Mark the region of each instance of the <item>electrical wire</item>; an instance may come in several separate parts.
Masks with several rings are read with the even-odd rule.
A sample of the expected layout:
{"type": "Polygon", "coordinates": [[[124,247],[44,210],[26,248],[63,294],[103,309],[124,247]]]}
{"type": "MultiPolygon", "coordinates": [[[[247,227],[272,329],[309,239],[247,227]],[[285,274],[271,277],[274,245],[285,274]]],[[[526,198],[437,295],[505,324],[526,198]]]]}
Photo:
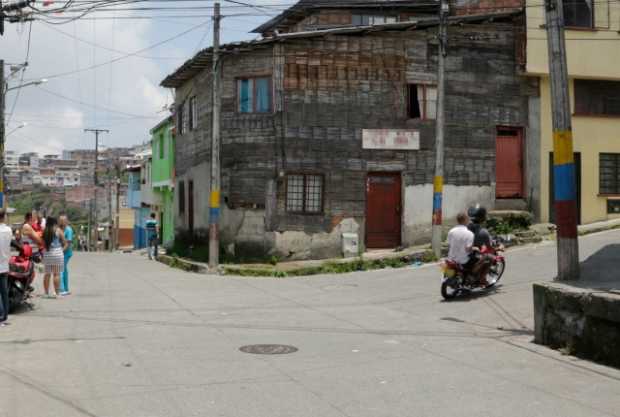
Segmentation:
{"type": "Polygon", "coordinates": [[[10,123],[20,97],[21,93],[22,86],[24,82],[24,77],[27,67],[29,63],[29,59],[31,47],[32,29],[32,22],[30,22],[28,35],[26,56],[23,68],[21,69],[21,73],[20,80],[13,103],[10,113],[8,114],[7,123],[10,123]]]}
{"type": "Polygon", "coordinates": [[[43,78],[49,79],[53,79],[62,77],[99,68],[103,66],[118,62],[133,56],[138,55],[149,50],[153,49],[182,37],[187,34],[196,30],[208,24],[210,22],[202,22],[176,35],[141,49],[121,56],[108,61],[92,65],[78,70],[65,72],[49,75],[43,78]]]}

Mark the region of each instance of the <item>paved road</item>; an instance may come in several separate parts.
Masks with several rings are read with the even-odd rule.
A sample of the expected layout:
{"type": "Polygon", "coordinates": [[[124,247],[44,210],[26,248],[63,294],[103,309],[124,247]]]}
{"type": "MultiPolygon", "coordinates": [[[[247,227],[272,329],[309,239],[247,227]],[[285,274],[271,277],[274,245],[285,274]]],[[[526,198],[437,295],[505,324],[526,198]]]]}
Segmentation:
{"type": "MultiPolygon", "coordinates": [[[[74,296],[60,300],[36,300],[34,310],[11,317],[13,325],[0,330],[0,417],[94,416],[133,417],[246,416],[250,417],[515,416],[620,416],[620,371],[565,356],[531,343],[532,316],[531,283],[552,278],[555,262],[553,244],[512,251],[508,257],[509,267],[502,287],[492,295],[448,304],[440,300],[438,268],[430,267],[294,279],[244,279],[197,276],[173,270],[131,254],[78,255],[72,260],[74,296]],[[259,343],[281,343],[299,347],[297,354],[273,356],[250,355],[238,351],[240,346],[259,343]]],[[[583,258],[620,239],[620,231],[583,238],[582,245],[583,258]]]]}

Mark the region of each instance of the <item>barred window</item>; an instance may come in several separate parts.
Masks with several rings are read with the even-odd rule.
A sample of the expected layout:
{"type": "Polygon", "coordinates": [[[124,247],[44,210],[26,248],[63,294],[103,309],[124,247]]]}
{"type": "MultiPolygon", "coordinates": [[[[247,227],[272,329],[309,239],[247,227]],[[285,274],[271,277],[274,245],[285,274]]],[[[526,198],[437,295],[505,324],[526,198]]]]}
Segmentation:
{"type": "Polygon", "coordinates": [[[599,156],[599,194],[620,195],[620,153],[601,153],[599,156]]]}
{"type": "Polygon", "coordinates": [[[563,2],[564,22],[566,27],[593,28],[594,26],[594,0],[569,0],[563,2]]]}
{"type": "Polygon", "coordinates": [[[323,176],[314,174],[291,174],[287,175],[286,194],[286,208],[287,212],[313,214],[320,214],[323,210],[323,176]]]}
{"type": "Polygon", "coordinates": [[[197,100],[195,96],[194,96],[190,98],[189,103],[190,118],[189,123],[189,129],[191,130],[195,130],[198,126],[198,111],[197,100]]]}
{"type": "Polygon", "coordinates": [[[178,200],[179,214],[182,215],[185,213],[185,185],[184,181],[179,181],[178,186],[178,200]]]}
{"type": "Polygon", "coordinates": [[[579,115],[614,116],[620,116],[620,82],[616,81],[596,80],[584,80],[578,79],[574,81],[575,113],[579,115]]]}
{"type": "Polygon", "coordinates": [[[183,110],[183,104],[182,104],[177,107],[177,130],[179,135],[183,135],[185,132],[183,128],[183,117],[184,119],[183,110]]]}

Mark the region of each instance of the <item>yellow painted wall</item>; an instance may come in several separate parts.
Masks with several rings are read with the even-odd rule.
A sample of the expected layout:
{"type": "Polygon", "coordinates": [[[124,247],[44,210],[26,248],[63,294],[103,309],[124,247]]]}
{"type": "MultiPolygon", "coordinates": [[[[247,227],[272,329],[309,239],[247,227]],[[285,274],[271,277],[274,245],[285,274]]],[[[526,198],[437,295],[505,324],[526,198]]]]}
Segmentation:
{"type": "MultiPolygon", "coordinates": [[[[596,30],[566,30],[567,57],[570,76],[581,78],[612,79],[620,80],[620,19],[620,3],[616,0],[595,0],[595,22],[596,30]]],[[[527,46],[527,73],[534,75],[548,74],[548,59],[546,31],[539,27],[545,23],[545,15],[542,0],[527,0],[526,5],[528,45],[527,46]]]]}
{"type": "MultiPolygon", "coordinates": [[[[590,223],[609,219],[617,216],[607,215],[606,198],[598,196],[599,190],[599,153],[620,153],[620,117],[593,117],[573,116],[573,135],[575,152],[581,152],[581,167],[582,185],[581,189],[582,223],[590,223]]],[[[545,222],[549,221],[549,153],[553,151],[552,130],[550,88],[548,77],[542,77],[540,83],[541,97],[541,220],[545,222]]],[[[571,79],[570,91],[571,97],[571,106],[574,106],[573,91],[573,84],[571,79]]],[[[620,72],[620,67],[616,70],[620,72]]]]}
{"type": "MultiPolygon", "coordinates": [[[[615,1],[596,0],[595,5],[595,30],[577,30],[567,29],[565,33],[566,38],[568,69],[570,80],[571,106],[574,108],[573,79],[582,79],[620,80],[620,2],[615,1]]],[[[599,154],[605,152],[620,153],[620,117],[590,117],[574,116],[572,120],[575,152],[581,152],[581,166],[582,184],[581,189],[582,223],[589,223],[614,217],[607,215],[606,198],[599,197],[599,154]]],[[[539,0],[526,0],[527,30],[527,65],[526,70],[529,75],[540,77],[541,111],[541,221],[549,221],[549,154],[552,150],[552,128],[546,29],[540,27],[545,21],[544,2],[539,0]]]]}

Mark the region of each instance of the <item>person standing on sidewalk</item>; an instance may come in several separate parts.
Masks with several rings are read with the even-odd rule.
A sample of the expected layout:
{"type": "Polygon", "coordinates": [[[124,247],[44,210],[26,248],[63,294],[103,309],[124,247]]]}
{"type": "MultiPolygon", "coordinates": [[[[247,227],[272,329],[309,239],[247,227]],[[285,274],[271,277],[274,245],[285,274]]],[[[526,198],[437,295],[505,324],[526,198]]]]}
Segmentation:
{"type": "Polygon", "coordinates": [[[151,213],[150,218],[146,221],[145,226],[147,234],[148,248],[148,255],[151,260],[154,258],[157,259],[158,251],[158,224],[155,213],[151,213]]]}
{"type": "Polygon", "coordinates": [[[61,293],[60,294],[64,296],[71,294],[69,287],[69,277],[68,264],[73,254],[73,245],[74,233],[72,228],[69,224],[69,221],[67,215],[61,215],[59,218],[59,227],[63,230],[66,243],[66,247],[64,251],[64,269],[61,276],[60,289],[61,293]]]}
{"type": "Polygon", "coordinates": [[[10,250],[11,241],[13,237],[11,228],[5,224],[6,213],[4,209],[0,209],[0,327],[8,325],[7,319],[8,319],[9,308],[8,285],[9,260],[11,255],[10,250]]]}
{"type": "Polygon", "coordinates": [[[47,217],[46,226],[43,236],[45,250],[43,258],[43,262],[45,270],[44,281],[45,298],[56,298],[60,293],[60,276],[64,268],[64,251],[66,244],[63,231],[58,227],[57,220],[53,217],[47,217]],[[54,295],[50,294],[50,279],[53,275],[54,295]]]}

